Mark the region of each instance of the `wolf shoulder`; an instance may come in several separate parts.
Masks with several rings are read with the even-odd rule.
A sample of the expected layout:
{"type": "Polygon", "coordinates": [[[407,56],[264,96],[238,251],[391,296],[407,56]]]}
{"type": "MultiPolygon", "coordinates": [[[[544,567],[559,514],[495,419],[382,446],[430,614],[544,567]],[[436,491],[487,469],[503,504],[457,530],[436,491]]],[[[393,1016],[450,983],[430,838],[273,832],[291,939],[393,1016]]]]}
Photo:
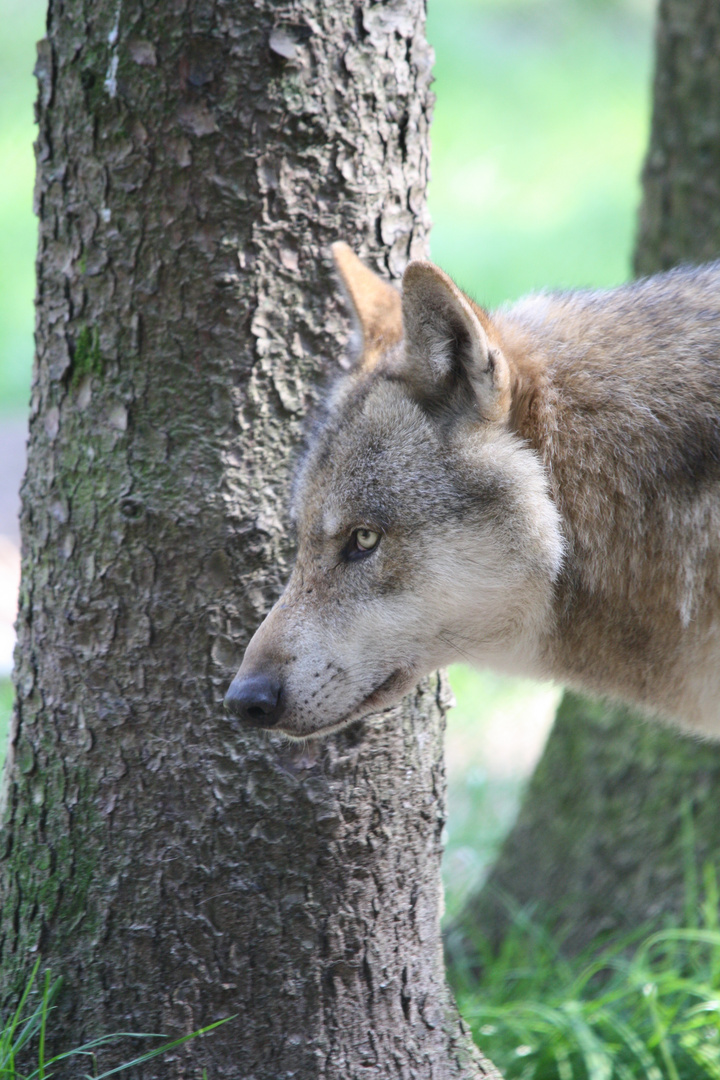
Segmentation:
{"type": "Polygon", "coordinates": [[[565,680],[596,692],[632,701],[695,732],[720,736],[720,289],[720,262],[700,267],[683,267],[611,290],[532,295],[496,316],[519,366],[530,365],[536,371],[537,402],[523,432],[544,461],[568,543],[567,572],[560,583],[556,613],[560,629],[555,641],[559,673],[565,680]]]}
{"type": "Polygon", "coordinates": [[[496,313],[496,319],[524,356],[522,360],[542,370],[538,380],[551,388],[547,405],[553,412],[552,423],[565,424],[580,442],[599,439],[614,456],[616,467],[629,466],[645,491],[676,479],[682,486],[720,477],[720,261],[700,267],[682,267],[610,290],[538,294],[524,298],[510,308],[496,313]]]}
{"type": "Polygon", "coordinates": [[[532,294],[495,313],[497,321],[521,329],[534,339],[535,346],[550,350],[557,374],[596,374],[601,378],[616,376],[630,389],[634,378],[648,391],[647,380],[658,390],[680,389],[696,376],[715,382],[720,378],[720,261],[697,267],[683,266],[609,290],[583,290],[532,294]]]}

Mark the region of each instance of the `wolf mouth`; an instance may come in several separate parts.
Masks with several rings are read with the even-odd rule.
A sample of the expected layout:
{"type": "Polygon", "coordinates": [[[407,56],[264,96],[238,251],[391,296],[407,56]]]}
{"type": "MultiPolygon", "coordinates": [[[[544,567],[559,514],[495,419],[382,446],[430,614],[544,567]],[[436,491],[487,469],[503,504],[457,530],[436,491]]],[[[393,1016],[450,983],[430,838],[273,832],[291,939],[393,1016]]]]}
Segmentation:
{"type": "Polygon", "coordinates": [[[393,671],[380,685],[367,696],[347,715],[350,716],[359,709],[369,708],[371,711],[377,698],[385,694],[388,690],[392,690],[402,679],[403,674],[402,669],[398,668],[393,671]]]}
{"type": "Polygon", "coordinates": [[[379,699],[403,681],[403,669],[397,668],[388,677],[364,698],[351,708],[343,717],[315,730],[298,734],[281,728],[275,729],[294,741],[303,741],[307,739],[330,734],[340,730],[357,717],[358,712],[362,715],[372,711],[379,699]]]}

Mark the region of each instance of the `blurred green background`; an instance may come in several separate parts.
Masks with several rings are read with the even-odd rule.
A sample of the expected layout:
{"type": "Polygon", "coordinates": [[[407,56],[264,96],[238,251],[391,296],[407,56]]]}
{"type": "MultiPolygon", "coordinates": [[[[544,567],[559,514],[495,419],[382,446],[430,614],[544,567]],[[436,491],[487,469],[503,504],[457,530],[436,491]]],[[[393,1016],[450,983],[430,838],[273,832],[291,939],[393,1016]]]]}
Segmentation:
{"type": "MultiPolygon", "coordinates": [[[[653,0],[429,0],[428,36],[436,51],[436,108],[432,136],[431,212],[434,222],[432,257],[481,303],[492,306],[537,288],[612,285],[628,279],[639,195],[638,179],[649,126],[653,0]]],[[[477,886],[515,815],[522,786],[540,751],[560,690],[470,671],[458,665],[449,673],[459,703],[450,717],[448,743],[449,815],[445,869],[447,913],[455,912],[469,890],[477,886]]],[[[34,44],[43,35],[45,7],[43,0],[2,0],[0,46],[0,345],[0,424],[25,412],[31,366],[36,222],[32,215],[33,157],[34,44]]],[[[0,747],[4,746],[11,699],[8,680],[0,680],[0,747]]]]}

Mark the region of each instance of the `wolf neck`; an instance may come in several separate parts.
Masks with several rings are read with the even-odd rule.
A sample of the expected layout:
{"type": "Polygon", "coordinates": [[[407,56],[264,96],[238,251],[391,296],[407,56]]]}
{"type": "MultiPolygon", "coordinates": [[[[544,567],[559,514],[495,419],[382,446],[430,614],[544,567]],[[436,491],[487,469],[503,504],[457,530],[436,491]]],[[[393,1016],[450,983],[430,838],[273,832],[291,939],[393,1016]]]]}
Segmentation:
{"type": "Polygon", "coordinates": [[[720,372],[702,361],[702,344],[682,336],[683,311],[669,315],[670,325],[658,327],[658,311],[642,311],[642,286],[631,286],[638,294],[634,325],[622,326],[623,291],[601,297],[535,297],[493,318],[493,328],[510,364],[513,384],[512,429],[537,452],[544,467],[552,497],[560,513],[568,551],[555,592],[553,625],[548,627],[539,649],[548,675],[594,692],[631,700],[651,710],[682,718],[688,707],[687,650],[704,648],[712,634],[707,596],[717,590],[718,559],[708,549],[708,529],[720,527],[711,490],[720,472],[720,423],[708,404],[720,399],[720,372]],[[675,356],[667,355],[668,341],[677,333],[675,356]]]}

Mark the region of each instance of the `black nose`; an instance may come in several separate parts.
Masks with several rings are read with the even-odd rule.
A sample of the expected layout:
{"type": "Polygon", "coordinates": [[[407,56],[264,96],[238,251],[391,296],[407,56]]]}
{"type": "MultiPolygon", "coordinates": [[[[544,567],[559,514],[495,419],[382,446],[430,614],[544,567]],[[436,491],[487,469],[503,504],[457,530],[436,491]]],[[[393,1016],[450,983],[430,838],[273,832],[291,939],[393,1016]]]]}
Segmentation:
{"type": "Polygon", "coordinates": [[[235,677],[224,700],[224,707],[232,716],[253,727],[260,728],[271,728],[277,724],[283,712],[281,701],[281,683],[277,678],[261,673],[239,677],[235,677]]]}

